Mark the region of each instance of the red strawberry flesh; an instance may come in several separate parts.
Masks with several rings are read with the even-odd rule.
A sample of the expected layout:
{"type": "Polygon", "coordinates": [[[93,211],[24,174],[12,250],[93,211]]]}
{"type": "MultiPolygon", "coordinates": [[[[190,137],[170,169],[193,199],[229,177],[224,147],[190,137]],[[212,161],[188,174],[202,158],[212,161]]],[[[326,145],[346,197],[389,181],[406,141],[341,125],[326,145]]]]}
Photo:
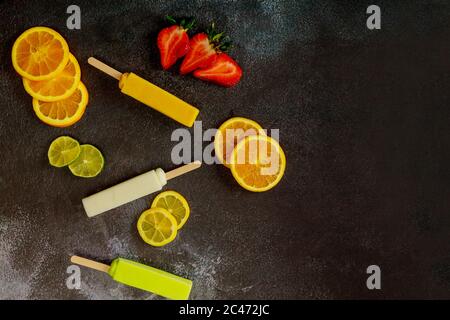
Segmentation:
{"type": "Polygon", "coordinates": [[[199,68],[205,68],[211,65],[215,60],[217,55],[216,51],[210,43],[207,34],[203,33],[199,33],[192,37],[189,43],[190,48],[183,61],[180,68],[180,73],[185,74],[189,73],[199,68]]]}
{"type": "Polygon", "coordinates": [[[160,56],[162,68],[166,70],[173,66],[178,59],[186,54],[189,50],[189,38],[185,29],[177,25],[176,25],[162,29],[158,35],[157,42],[158,47],[160,51],[160,56]]]}
{"type": "Polygon", "coordinates": [[[207,68],[201,69],[194,71],[193,75],[199,79],[215,83],[222,86],[227,87],[231,87],[237,84],[240,80],[242,76],[242,70],[236,62],[230,57],[224,53],[220,53],[213,64],[207,68]]]}

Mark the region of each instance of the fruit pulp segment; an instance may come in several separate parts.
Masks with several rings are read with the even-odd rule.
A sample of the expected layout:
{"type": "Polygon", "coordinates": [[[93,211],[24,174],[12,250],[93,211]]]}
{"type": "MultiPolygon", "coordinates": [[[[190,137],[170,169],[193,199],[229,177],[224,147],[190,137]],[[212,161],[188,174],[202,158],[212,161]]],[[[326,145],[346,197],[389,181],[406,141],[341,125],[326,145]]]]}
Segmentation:
{"type": "Polygon", "coordinates": [[[46,32],[33,32],[19,44],[17,51],[17,63],[23,70],[27,70],[30,74],[34,75],[47,74],[51,72],[51,70],[55,69],[63,58],[61,55],[63,48],[60,42],[54,38],[54,36],[46,32]]]}
{"type": "Polygon", "coordinates": [[[48,153],[50,164],[57,167],[61,167],[67,165],[73,161],[79,156],[80,152],[80,148],[79,143],[75,140],[71,138],[66,136],[62,136],[54,140],[50,146],[48,153]]]}
{"type": "Polygon", "coordinates": [[[28,86],[33,90],[31,91],[38,93],[43,96],[60,96],[65,94],[67,90],[75,86],[77,86],[80,80],[80,68],[73,55],[70,55],[69,61],[61,73],[59,73],[55,78],[48,80],[40,81],[36,81],[24,80],[28,82],[28,86]]]}
{"type": "Polygon", "coordinates": [[[270,138],[264,138],[256,136],[252,136],[239,143],[233,153],[233,174],[237,176],[242,183],[250,188],[261,189],[269,188],[275,185],[283,175],[285,166],[285,156],[280,146],[270,138]]]}
{"type": "Polygon", "coordinates": [[[165,215],[160,212],[156,212],[153,214],[146,215],[144,220],[142,223],[142,229],[149,239],[156,242],[161,242],[167,239],[172,235],[174,227],[172,223],[165,215]]]}
{"type": "Polygon", "coordinates": [[[42,114],[49,117],[49,118],[61,120],[72,117],[77,111],[82,99],[82,94],[80,89],[77,89],[72,96],[66,99],[60,101],[52,102],[47,102],[39,101],[39,108],[42,114]]]}
{"type": "Polygon", "coordinates": [[[224,155],[223,157],[227,163],[232,152],[235,146],[246,137],[252,135],[260,134],[262,129],[256,127],[251,124],[237,121],[229,126],[230,127],[225,128],[224,132],[221,132],[221,138],[223,142],[224,140],[222,154],[224,155]]]}
{"type": "Polygon", "coordinates": [[[69,168],[74,175],[87,178],[89,177],[93,177],[99,174],[103,168],[104,162],[103,156],[99,150],[95,146],[85,144],[81,146],[81,151],[80,155],[74,162],[69,165],[69,168]]]}
{"type": "Polygon", "coordinates": [[[174,196],[170,195],[168,195],[158,200],[154,207],[162,208],[165,209],[174,216],[177,221],[179,225],[183,219],[186,213],[186,209],[181,201],[174,196]]]}

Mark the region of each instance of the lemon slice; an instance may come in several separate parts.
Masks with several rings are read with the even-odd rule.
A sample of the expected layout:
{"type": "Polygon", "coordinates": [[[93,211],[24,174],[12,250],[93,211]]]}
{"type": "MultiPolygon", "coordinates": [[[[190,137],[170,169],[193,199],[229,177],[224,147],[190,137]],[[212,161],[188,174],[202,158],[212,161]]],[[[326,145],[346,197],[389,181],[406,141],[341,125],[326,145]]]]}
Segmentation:
{"type": "Polygon", "coordinates": [[[104,159],[102,153],[95,147],[89,144],[85,144],[80,146],[81,150],[79,157],[69,165],[70,172],[76,176],[85,178],[89,178],[97,176],[102,170],[104,165],[104,159]]]}
{"type": "Polygon", "coordinates": [[[226,166],[230,168],[229,159],[231,154],[235,146],[243,139],[247,136],[251,135],[260,134],[264,134],[262,127],[256,122],[252,120],[246,118],[240,117],[233,117],[224,122],[219,128],[216,133],[214,141],[215,154],[219,161],[226,166]]]}
{"type": "Polygon", "coordinates": [[[157,195],[157,196],[152,203],[151,208],[161,208],[165,209],[174,216],[177,222],[178,230],[185,224],[189,217],[190,213],[190,209],[188,204],[186,200],[182,195],[177,192],[173,191],[166,191],[157,195]]]}
{"type": "Polygon", "coordinates": [[[175,217],[170,214],[166,209],[160,208],[152,208],[143,212],[137,222],[137,227],[139,234],[144,241],[150,245],[159,247],[167,244],[174,240],[177,234],[177,223],[175,217]]]}
{"type": "Polygon", "coordinates": [[[247,137],[236,146],[231,155],[231,171],[233,176],[242,187],[250,191],[257,192],[261,192],[269,190],[276,186],[284,175],[286,164],[286,158],[284,152],[278,143],[272,138],[262,135],[247,137]]]}
{"type": "Polygon", "coordinates": [[[54,140],[51,144],[48,151],[48,158],[51,165],[55,167],[63,167],[68,165],[78,158],[80,154],[81,150],[80,146],[78,141],[70,137],[66,136],[61,136],[54,140]]]}
{"type": "Polygon", "coordinates": [[[39,26],[27,30],[18,37],[13,46],[11,55],[14,68],[22,77],[35,81],[47,80],[53,78],[63,71],[69,59],[69,48],[67,43],[63,37],[56,31],[46,27],[39,26]]]}

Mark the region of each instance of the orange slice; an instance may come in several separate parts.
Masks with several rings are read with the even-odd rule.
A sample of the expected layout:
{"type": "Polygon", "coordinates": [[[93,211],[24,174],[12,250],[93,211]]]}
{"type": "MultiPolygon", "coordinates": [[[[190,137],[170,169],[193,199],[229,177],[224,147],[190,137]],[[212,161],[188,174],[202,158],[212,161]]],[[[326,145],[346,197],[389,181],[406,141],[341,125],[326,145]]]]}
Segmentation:
{"type": "Polygon", "coordinates": [[[81,119],[85,111],[89,99],[87,90],[83,83],[80,82],[74,93],[66,99],[54,102],[43,102],[33,98],[33,108],[38,118],[45,123],[51,126],[58,127],[66,127],[72,125],[81,119]]]}
{"type": "Polygon", "coordinates": [[[25,89],[32,97],[41,101],[52,102],[65,99],[71,96],[77,88],[81,77],[81,72],[79,64],[75,57],[71,54],[69,54],[69,61],[62,72],[52,79],[43,81],[34,81],[24,78],[23,79],[23,84],[25,89]]]}
{"type": "Polygon", "coordinates": [[[247,136],[251,135],[260,134],[264,134],[262,127],[256,122],[252,120],[246,118],[240,117],[234,117],[226,121],[221,125],[216,133],[214,141],[215,154],[219,161],[226,166],[230,168],[229,158],[233,150],[238,143],[247,136]]]}
{"type": "Polygon", "coordinates": [[[276,186],[281,179],[284,173],[286,165],[286,160],[284,152],[278,143],[272,138],[262,135],[256,135],[247,137],[239,143],[232,152],[230,160],[232,173],[237,182],[244,188],[250,191],[257,192],[261,192],[269,190],[276,186]]]}
{"type": "Polygon", "coordinates": [[[63,70],[69,59],[69,48],[67,43],[59,33],[47,27],[34,27],[27,30],[18,37],[13,46],[11,55],[14,69],[23,77],[35,81],[47,80],[53,78],[63,70]]]}

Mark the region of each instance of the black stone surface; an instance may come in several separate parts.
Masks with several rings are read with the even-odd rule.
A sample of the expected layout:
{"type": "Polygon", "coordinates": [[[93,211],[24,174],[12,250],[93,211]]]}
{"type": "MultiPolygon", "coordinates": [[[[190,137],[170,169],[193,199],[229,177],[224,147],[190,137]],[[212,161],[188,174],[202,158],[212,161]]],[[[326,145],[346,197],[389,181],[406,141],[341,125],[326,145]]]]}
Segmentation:
{"type": "Polygon", "coordinates": [[[0,1],[0,150],[0,299],[158,299],[150,294],[112,282],[105,274],[83,269],[81,290],[68,290],[65,284],[70,255],[77,254],[107,262],[121,255],[194,280],[191,299],[410,298],[450,298],[449,124],[450,116],[449,1],[375,1],[382,9],[382,30],[371,31],[366,28],[366,8],[374,1],[76,1],[82,12],[81,30],[66,29],[66,7],[74,1],[0,1]],[[94,56],[123,71],[132,71],[199,107],[203,128],[214,128],[233,115],[254,119],[266,128],[280,129],[280,139],[287,156],[287,172],[278,187],[264,194],[249,193],[238,186],[227,169],[220,165],[206,166],[188,176],[170,182],[169,188],[186,195],[193,214],[174,242],[160,249],[150,247],[139,239],[135,226],[138,217],[154,197],[146,197],[93,219],[87,219],[80,204],[83,197],[155,167],[171,168],[172,133],[179,125],[120,93],[114,80],[88,66],[87,57],[94,56]],[[14,40],[27,28],[38,25],[53,27],[65,37],[82,67],[82,79],[89,91],[90,103],[82,121],[65,130],[46,126],[35,117],[30,100],[11,64],[10,51],[14,40]],[[229,90],[160,69],[155,40],[165,14],[196,17],[202,29],[212,20],[234,40],[235,48],[231,54],[245,70],[241,84],[229,90]],[[99,147],[107,160],[105,170],[98,178],[83,180],[48,165],[46,153],[50,142],[62,134],[99,147]],[[382,290],[369,291],[366,287],[366,266],[378,264],[382,272],[382,290]]]}

